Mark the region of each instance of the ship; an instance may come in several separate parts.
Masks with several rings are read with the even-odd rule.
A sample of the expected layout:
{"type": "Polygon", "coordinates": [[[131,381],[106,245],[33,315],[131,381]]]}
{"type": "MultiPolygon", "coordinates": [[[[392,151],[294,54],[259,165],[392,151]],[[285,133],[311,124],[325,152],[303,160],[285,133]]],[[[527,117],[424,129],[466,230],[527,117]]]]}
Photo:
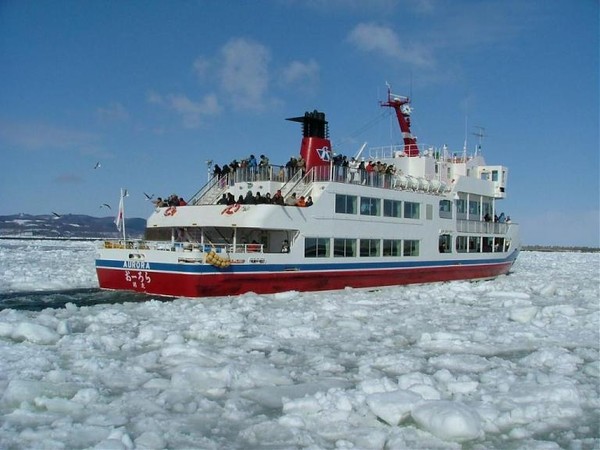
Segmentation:
{"type": "Polygon", "coordinates": [[[409,97],[393,94],[388,87],[387,98],[379,104],[390,111],[399,126],[402,138],[399,144],[372,148],[363,147],[351,157],[336,154],[329,137],[329,124],[323,112],[313,110],[287,120],[301,124],[302,134],[299,156],[282,165],[247,163],[231,165],[231,170],[217,173],[185,203],[158,204],[148,219],[143,239],[120,238],[99,242],[96,269],[100,288],[165,296],[194,298],[238,295],[246,293],[269,294],[291,291],[330,291],[346,289],[373,289],[411,284],[490,279],[509,273],[520,252],[519,226],[499,209],[499,202],[507,197],[508,167],[485,164],[480,142],[472,152],[452,152],[446,147],[422,146],[411,132],[411,102],[409,97]]]}

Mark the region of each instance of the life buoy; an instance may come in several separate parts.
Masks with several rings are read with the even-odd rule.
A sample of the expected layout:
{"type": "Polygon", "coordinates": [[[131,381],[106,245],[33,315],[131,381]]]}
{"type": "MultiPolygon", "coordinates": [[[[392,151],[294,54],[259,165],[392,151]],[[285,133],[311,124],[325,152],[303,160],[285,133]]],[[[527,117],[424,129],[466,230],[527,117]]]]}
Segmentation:
{"type": "Polygon", "coordinates": [[[238,203],[234,203],[234,204],[228,206],[224,209],[222,210],[221,214],[224,214],[231,215],[237,212],[241,207],[242,206],[238,203]]]}
{"type": "Polygon", "coordinates": [[[167,208],[164,213],[164,216],[172,216],[176,214],[177,210],[178,209],[174,206],[170,206],[172,207],[167,208]]]}

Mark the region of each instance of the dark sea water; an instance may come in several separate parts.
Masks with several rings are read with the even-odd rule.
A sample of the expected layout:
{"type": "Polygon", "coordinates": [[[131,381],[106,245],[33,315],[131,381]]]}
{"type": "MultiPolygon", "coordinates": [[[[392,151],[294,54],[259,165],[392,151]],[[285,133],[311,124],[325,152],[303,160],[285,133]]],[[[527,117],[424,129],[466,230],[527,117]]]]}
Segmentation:
{"type": "Polygon", "coordinates": [[[142,302],[150,300],[169,301],[170,299],[166,297],[158,297],[130,292],[124,292],[108,291],[97,288],[85,288],[81,289],[73,289],[50,291],[19,292],[9,293],[0,293],[0,310],[9,308],[18,310],[41,311],[47,308],[64,308],[66,304],[70,303],[79,307],[86,306],[91,306],[99,304],[121,304],[129,302],[142,302]]]}

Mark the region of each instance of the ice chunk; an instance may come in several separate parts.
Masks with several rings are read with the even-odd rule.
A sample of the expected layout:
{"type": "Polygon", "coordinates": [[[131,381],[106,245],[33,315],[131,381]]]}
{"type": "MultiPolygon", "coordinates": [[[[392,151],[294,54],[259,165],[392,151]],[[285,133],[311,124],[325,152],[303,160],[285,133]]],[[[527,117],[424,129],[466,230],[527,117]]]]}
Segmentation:
{"type": "Polygon", "coordinates": [[[409,416],[413,406],[422,400],[421,396],[413,392],[401,390],[391,392],[370,394],[366,400],[367,405],[376,416],[393,426],[397,425],[409,416]]]}
{"type": "Polygon", "coordinates": [[[414,420],[423,428],[440,438],[446,440],[461,442],[467,441],[479,438],[483,433],[481,423],[481,419],[477,411],[461,403],[448,401],[432,401],[418,405],[413,409],[411,414],[414,420]]]}

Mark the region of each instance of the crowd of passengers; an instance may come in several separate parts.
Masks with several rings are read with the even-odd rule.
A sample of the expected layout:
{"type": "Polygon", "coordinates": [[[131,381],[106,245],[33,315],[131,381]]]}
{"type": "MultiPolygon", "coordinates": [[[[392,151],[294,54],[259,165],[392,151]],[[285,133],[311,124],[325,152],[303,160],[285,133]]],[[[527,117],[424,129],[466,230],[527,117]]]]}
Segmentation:
{"type": "MultiPolygon", "coordinates": [[[[510,223],[511,221],[510,216],[505,216],[504,212],[502,212],[499,216],[495,214],[493,218],[494,223],[495,222],[504,223],[510,223]]],[[[486,213],[484,217],[484,221],[487,222],[491,222],[492,218],[490,214],[486,213]]]]}
{"type": "Polygon", "coordinates": [[[163,199],[162,197],[158,197],[153,203],[154,203],[156,207],[169,207],[186,206],[187,202],[181,197],[180,198],[177,194],[173,194],[167,198],[163,199]]]}
{"type": "MultiPolygon", "coordinates": [[[[333,166],[348,169],[350,173],[355,173],[366,175],[371,173],[380,174],[388,174],[392,175],[396,173],[396,169],[394,165],[371,160],[366,161],[363,157],[360,161],[354,157],[348,157],[340,154],[333,157],[333,166]]],[[[235,159],[231,162],[222,166],[215,164],[213,170],[213,176],[219,179],[229,174],[233,174],[238,170],[247,170],[251,173],[268,173],[271,168],[269,158],[262,154],[258,160],[252,153],[248,158],[239,160],[235,159]]],[[[306,161],[300,156],[296,157],[291,157],[284,166],[280,166],[278,176],[281,182],[290,178],[300,170],[304,176],[306,168],[306,161]]]]}
{"type": "Polygon", "coordinates": [[[313,201],[311,196],[305,197],[303,196],[297,197],[296,193],[292,193],[286,200],[278,189],[272,197],[270,193],[266,193],[264,196],[259,192],[253,193],[249,190],[245,196],[241,195],[236,199],[232,193],[224,193],[216,204],[227,205],[240,204],[245,205],[270,204],[286,206],[308,207],[313,205],[313,201]]]}

